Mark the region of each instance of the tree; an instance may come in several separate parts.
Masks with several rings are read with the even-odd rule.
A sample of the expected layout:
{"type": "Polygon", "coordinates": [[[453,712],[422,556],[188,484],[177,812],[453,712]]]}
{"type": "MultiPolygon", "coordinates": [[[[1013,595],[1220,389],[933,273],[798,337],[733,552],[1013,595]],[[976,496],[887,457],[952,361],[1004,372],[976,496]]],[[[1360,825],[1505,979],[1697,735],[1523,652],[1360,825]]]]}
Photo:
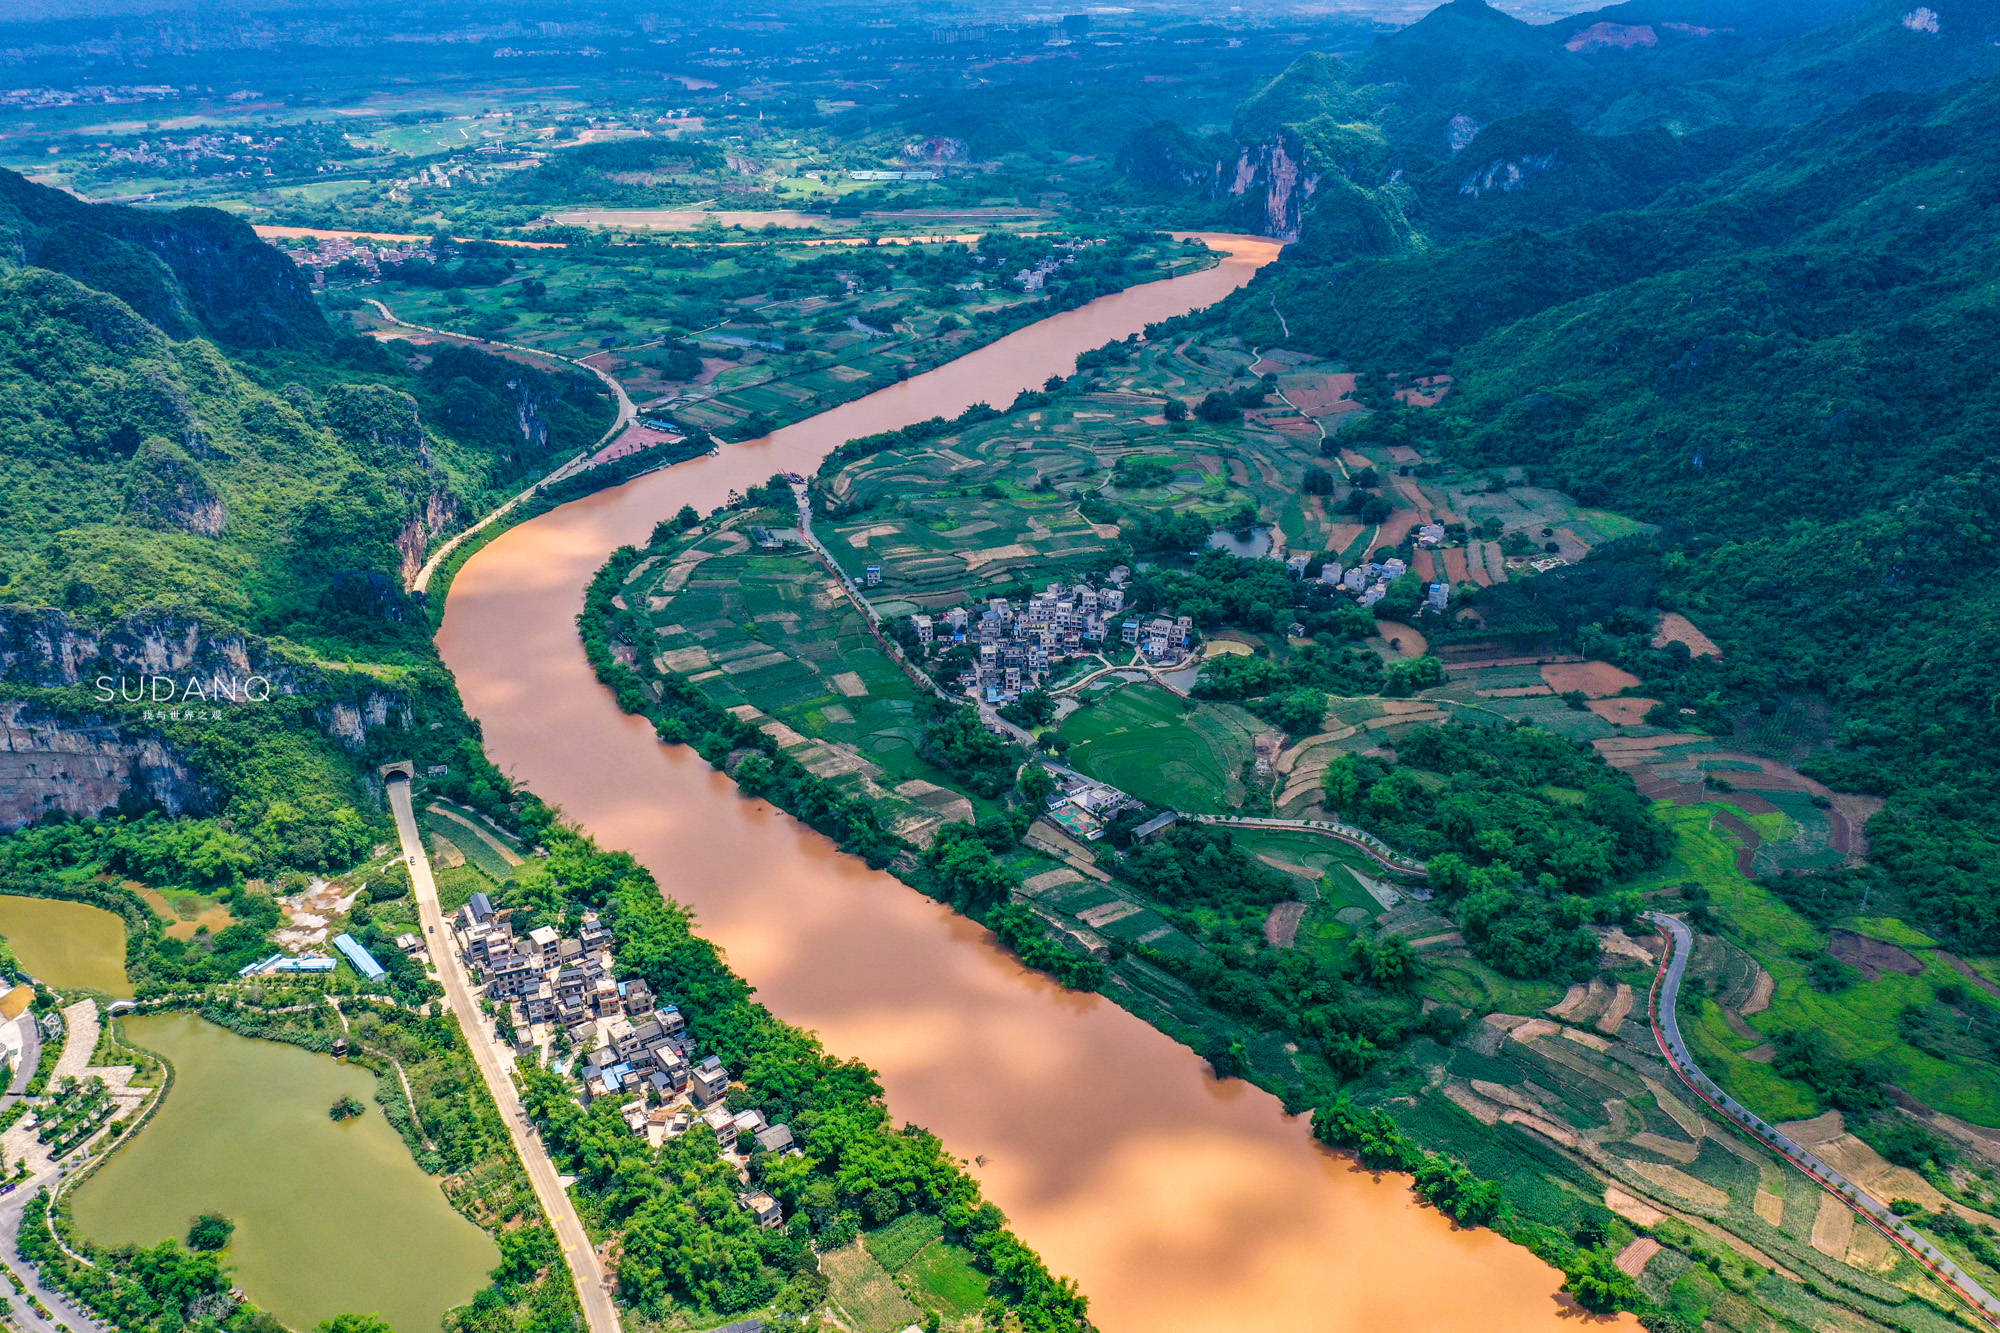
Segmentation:
{"type": "Polygon", "coordinates": [[[1214,391],[1205,396],[1195,409],[1195,414],[1204,422],[1219,424],[1240,420],[1242,412],[1231,396],[1219,391],[1214,391]]]}
{"type": "Polygon", "coordinates": [[[1029,807],[1038,812],[1045,807],[1056,789],[1055,779],[1047,770],[1038,764],[1030,764],[1024,768],[1017,782],[1017,787],[1029,807]]]}
{"type": "Polygon", "coordinates": [[[365,1105],[355,1097],[344,1094],[332,1104],[329,1110],[329,1117],[337,1122],[349,1120],[362,1115],[365,1111],[365,1105]]]}
{"type": "Polygon", "coordinates": [[[348,1313],[339,1315],[321,1322],[317,1327],[318,1333],[395,1333],[392,1327],[378,1316],[348,1313]]]}
{"type": "Polygon", "coordinates": [[[1176,398],[1170,397],[1165,401],[1164,414],[1167,421],[1171,423],[1178,423],[1185,422],[1189,416],[1189,410],[1185,402],[1176,398]]]}
{"type": "Polygon", "coordinates": [[[1276,696],[1257,707],[1258,713],[1296,739],[1322,730],[1328,704],[1327,694],[1310,688],[1297,688],[1276,696]]]}
{"type": "Polygon", "coordinates": [[[207,1213],[194,1218],[187,1234],[187,1243],[190,1249],[198,1251],[218,1251],[227,1247],[233,1235],[234,1225],[230,1219],[219,1214],[207,1213]]]}

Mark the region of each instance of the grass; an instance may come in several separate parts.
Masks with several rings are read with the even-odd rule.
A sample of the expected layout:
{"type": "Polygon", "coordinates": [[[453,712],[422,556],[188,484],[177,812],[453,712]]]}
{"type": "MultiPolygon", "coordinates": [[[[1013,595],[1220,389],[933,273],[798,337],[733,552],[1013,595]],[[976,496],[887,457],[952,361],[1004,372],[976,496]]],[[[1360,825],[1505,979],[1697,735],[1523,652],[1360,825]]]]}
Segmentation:
{"type": "Polygon", "coordinates": [[[1132,684],[1075,712],[1060,729],[1072,747],[1065,758],[1076,769],[1151,802],[1195,813],[1227,813],[1236,809],[1242,793],[1241,766],[1255,755],[1253,737],[1263,724],[1232,706],[1201,703],[1188,711],[1178,697],[1156,684],[1132,684]]]}
{"type": "Polygon", "coordinates": [[[961,1247],[939,1240],[919,1251],[899,1276],[912,1299],[922,1307],[935,1310],[948,1321],[964,1319],[979,1311],[988,1299],[991,1281],[973,1266],[971,1254],[961,1247]]]}
{"type": "Polygon", "coordinates": [[[942,1222],[933,1214],[913,1212],[906,1214],[885,1226],[864,1235],[863,1240],[869,1250],[882,1265],[891,1272],[899,1271],[919,1251],[942,1235],[942,1222]]]}
{"type": "Polygon", "coordinates": [[[1538,1015],[1561,999],[1565,988],[1552,982],[1509,978],[1470,957],[1432,957],[1423,960],[1417,987],[1426,998],[1461,1006],[1473,1013],[1499,1012],[1521,1015],[1538,1015]]]}
{"type": "Polygon", "coordinates": [[[516,868],[493,842],[458,820],[428,809],[417,811],[417,822],[427,838],[443,838],[462,853],[465,860],[497,883],[512,878],[516,868]]]}
{"type": "Polygon", "coordinates": [[[920,1319],[922,1312],[912,1304],[891,1275],[858,1240],[849,1245],[820,1255],[820,1269],[829,1281],[829,1296],[855,1333],[895,1333],[920,1319]]]}
{"type": "Polygon", "coordinates": [[[861,1238],[867,1252],[885,1274],[893,1274],[905,1297],[921,1311],[934,1310],[949,1323],[964,1319],[980,1310],[987,1300],[991,1281],[973,1265],[971,1254],[963,1248],[942,1239],[942,1223],[935,1215],[911,1212],[861,1238]]]}
{"type": "MultiPolygon", "coordinates": [[[[1710,822],[1721,804],[1658,808],[1677,836],[1671,864],[1639,884],[1641,890],[1694,881],[1707,888],[1726,937],[1752,955],[1774,978],[1770,1008],[1746,1020],[1755,1031],[1769,1037],[1788,1031],[1815,1031],[1839,1056],[1876,1065],[1901,1088],[1935,1108],[1985,1126],[2000,1125],[2000,1074],[1990,1064],[1966,1065],[1921,1051],[1901,1037],[1897,1021],[1906,1007],[1933,1002],[1938,984],[1959,979],[1959,974],[1934,956],[1935,941],[1893,917],[1872,917],[1850,923],[1864,933],[1912,951],[1925,965],[1916,976],[1888,971],[1832,995],[1815,989],[1807,981],[1808,962],[1825,948],[1827,935],[1778,898],[1736,872],[1733,842],[1710,822]]],[[[1730,1092],[1772,1119],[1814,1113],[1818,1106],[1809,1091],[1780,1077],[1767,1065],[1742,1059],[1740,1052],[1756,1044],[1731,1032],[1710,1000],[1688,1034],[1704,1067],[1730,1092]]]]}

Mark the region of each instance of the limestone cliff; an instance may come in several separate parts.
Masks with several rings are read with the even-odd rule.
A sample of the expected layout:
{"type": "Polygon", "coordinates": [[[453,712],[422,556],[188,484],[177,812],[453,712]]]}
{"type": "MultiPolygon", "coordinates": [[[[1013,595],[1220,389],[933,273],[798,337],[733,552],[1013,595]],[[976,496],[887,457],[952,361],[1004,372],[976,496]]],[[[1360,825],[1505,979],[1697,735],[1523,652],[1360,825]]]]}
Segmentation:
{"type": "Polygon", "coordinates": [[[196,763],[170,742],[147,712],[268,708],[290,702],[272,717],[274,727],[299,718],[352,753],[362,751],[377,728],[409,729],[412,707],[404,693],[365,677],[295,660],[252,635],[208,628],[195,617],[166,613],[142,614],[97,627],[48,609],[0,607],[0,829],[11,829],[57,813],[81,817],[135,804],[179,814],[208,810],[213,796],[196,763]]]}
{"type": "Polygon", "coordinates": [[[211,796],[184,758],[156,736],[133,734],[107,716],[64,716],[21,699],[0,699],[0,830],[11,830],[55,816],[91,817],[124,804],[156,808],[175,815],[205,813],[211,796]]]}

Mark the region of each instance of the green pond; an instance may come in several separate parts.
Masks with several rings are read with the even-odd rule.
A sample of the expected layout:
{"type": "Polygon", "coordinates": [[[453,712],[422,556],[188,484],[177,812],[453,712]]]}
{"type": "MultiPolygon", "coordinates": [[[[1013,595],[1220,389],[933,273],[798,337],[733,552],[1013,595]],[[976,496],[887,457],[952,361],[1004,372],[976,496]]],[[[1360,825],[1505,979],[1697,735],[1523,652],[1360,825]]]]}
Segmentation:
{"type": "Polygon", "coordinates": [[[5,939],[24,968],[37,979],[57,987],[93,989],[113,997],[129,997],[133,991],[124,969],[125,949],[124,923],[116,913],[83,903],[0,894],[0,937],[5,939]]]}
{"type": "Polygon", "coordinates": [[[379,1315],[399,1333],[435,1333],[446,1310],[471,1299],[499,1259],[490,1237],[449,1207],[436,1179],[423,1173],[373,1101],[374,1079],[368,1072],[286,1044],[247,1038],[187,1014],[163,1014],[125,1020],[131,1041],[163,1055],[175,1065],[175,1083],[154,1119],[74,1192],[74,1219],[80,1233],[99,1243],[148,1245],[185,1235],[190,1219],[203,1212],[221,1212],[237,1225],[226,1259],[249,1298],[293,1329],[306,1330],[343,1311],[379,1315]],[[345,1093],[366,1102],[367,1113],[345,1123],[332,1122],[327,1109],[345,1093]]]}

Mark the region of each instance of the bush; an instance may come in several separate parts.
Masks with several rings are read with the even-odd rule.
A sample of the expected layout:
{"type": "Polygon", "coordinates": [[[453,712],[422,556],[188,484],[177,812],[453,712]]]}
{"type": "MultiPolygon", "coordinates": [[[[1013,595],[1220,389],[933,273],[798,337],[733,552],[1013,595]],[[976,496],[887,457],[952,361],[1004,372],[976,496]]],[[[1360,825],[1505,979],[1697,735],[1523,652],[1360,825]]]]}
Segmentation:
{"type": "Polygon", "coordinates": [[[191,1224],[187,1234],[187,1245],[190,1250],[208,1252],[224,1250],[233,1238],[234,1224],[230,1219],[218,1214],[208,1213],[196,1217],[191,1224]]]}

